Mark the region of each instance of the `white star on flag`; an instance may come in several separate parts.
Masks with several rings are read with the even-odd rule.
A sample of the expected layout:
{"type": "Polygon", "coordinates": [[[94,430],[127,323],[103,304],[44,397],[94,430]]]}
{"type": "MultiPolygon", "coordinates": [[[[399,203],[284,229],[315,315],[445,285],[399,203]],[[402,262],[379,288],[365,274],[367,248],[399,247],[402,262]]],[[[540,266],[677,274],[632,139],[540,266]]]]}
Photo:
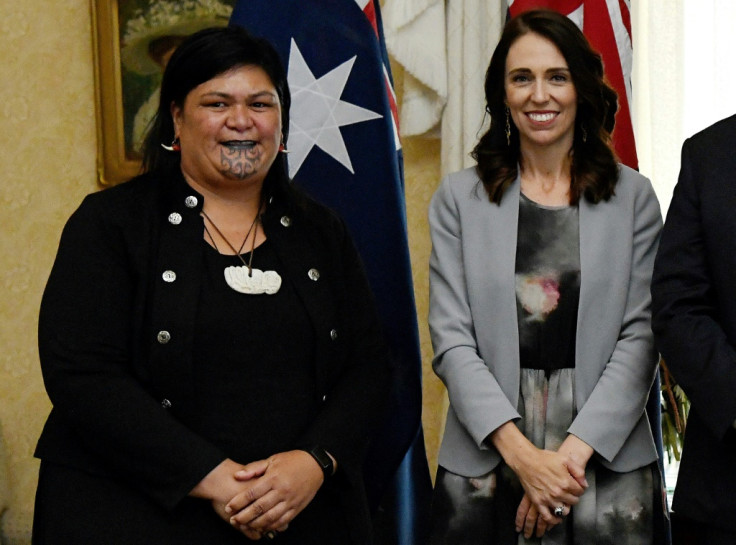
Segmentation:
{"type": "Polygon", "coordinates": [[[352,164],[339,127],[383,117],[382,115],[341,100],[340,98],[351,72],[356,56],[343,63],[318,79],[313,75],[294,40],[292,38],[289,58],[288,79],[292,100],[289,128],[289,155],[288,160],[290,177],[294,177],[310,152],[315,145],[331,156],[354,174],[352,164]]]}

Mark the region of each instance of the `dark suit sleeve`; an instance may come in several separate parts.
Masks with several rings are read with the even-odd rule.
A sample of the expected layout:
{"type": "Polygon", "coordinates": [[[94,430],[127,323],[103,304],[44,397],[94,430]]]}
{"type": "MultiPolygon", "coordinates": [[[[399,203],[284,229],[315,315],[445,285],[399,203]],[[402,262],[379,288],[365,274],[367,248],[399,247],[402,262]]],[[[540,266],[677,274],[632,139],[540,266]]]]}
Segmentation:
{"type": "Polygon", "coordinates": [[[109,219],[116,211],[100,205],[101,200],[95,198],[84,203],[68,222],[63,232],[57,256],[42,301],[39,322],[39,350],[44,381],[53,409],[36,452],[40,457],[91,471],[101,471],[135,486],[166,508],[173,508],[225,455],[172,417],[145,385],[146,363],[135,359],[134,315],[147,310],[135,307],[135,294],[139,280],[123,232],[109,219]]]}
{"type": "Polygon", "coordinates": [[[736,354],[721,324],[718,304],[736,305],[736,301],[719,301],[718,289],[714,282],[712,260],[724,257],[714,253],[713,238],[735,236],[724,224],[720,233],[710,233],[706,231],[703,203],[703,188],[724,181],[712,179],[716,169],[704,167],[715,160],[706,154],[709,147],[691,139],[683,145],[680,176],[672,198],[655,263],[652,287],[653,311],[653,329],[657,347],[704,422],[716,437],[722,438],[736,420],[736,354]]]}

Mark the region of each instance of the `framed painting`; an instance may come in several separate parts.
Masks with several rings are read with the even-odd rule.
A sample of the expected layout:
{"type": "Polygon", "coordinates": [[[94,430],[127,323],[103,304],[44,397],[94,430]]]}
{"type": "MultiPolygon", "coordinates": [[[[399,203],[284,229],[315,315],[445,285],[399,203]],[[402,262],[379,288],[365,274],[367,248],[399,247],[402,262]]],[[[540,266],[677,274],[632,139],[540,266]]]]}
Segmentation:
{"type": "Polygon", "coordinates": [[[128,179],[140,173],[142,157],[141,146],[147,129],[157,109],[161,78],[167,61],[174,49],[187,36],[206,27],[227,25],[236,0],[90,0],[93,26],[93,41],[97,126],[97,158],[98,180],[101,185],[112,185],[128,179]]]}

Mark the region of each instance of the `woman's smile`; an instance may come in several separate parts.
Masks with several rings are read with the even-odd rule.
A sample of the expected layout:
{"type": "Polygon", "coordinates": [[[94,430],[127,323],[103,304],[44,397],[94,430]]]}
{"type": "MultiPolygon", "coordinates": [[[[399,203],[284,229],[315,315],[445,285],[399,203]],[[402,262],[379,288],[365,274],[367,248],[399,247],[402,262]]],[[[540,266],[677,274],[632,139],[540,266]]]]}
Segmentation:
{"type": "Polygon", "coordinates": [[[533,122],[542,124],[547,123],[555,119],[558,113],[552,112],[529,112],[526,114],[533,122]]]}

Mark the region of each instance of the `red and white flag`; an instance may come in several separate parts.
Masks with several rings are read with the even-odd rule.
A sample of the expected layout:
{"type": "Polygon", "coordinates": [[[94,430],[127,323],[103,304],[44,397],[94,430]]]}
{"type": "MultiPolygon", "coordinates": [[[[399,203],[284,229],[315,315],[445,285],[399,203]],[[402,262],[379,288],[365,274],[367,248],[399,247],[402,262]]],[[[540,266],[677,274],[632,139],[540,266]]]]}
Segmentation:
{"type": "Polygon", "coordinates": [[[593,48],[602,55],[606,77],[609,83],[618,93],[619,105],[613,137],[613,144],[617,155],[622,163],[634,169],[638,168],[638,162],[630,108],[632,94],[631,89],[631,77],[633,54],[631,33],[630,0],[509,0],[509,9],[511,16],[536,8],[549,8],[566,15],[580,27],[593,48]]]}

